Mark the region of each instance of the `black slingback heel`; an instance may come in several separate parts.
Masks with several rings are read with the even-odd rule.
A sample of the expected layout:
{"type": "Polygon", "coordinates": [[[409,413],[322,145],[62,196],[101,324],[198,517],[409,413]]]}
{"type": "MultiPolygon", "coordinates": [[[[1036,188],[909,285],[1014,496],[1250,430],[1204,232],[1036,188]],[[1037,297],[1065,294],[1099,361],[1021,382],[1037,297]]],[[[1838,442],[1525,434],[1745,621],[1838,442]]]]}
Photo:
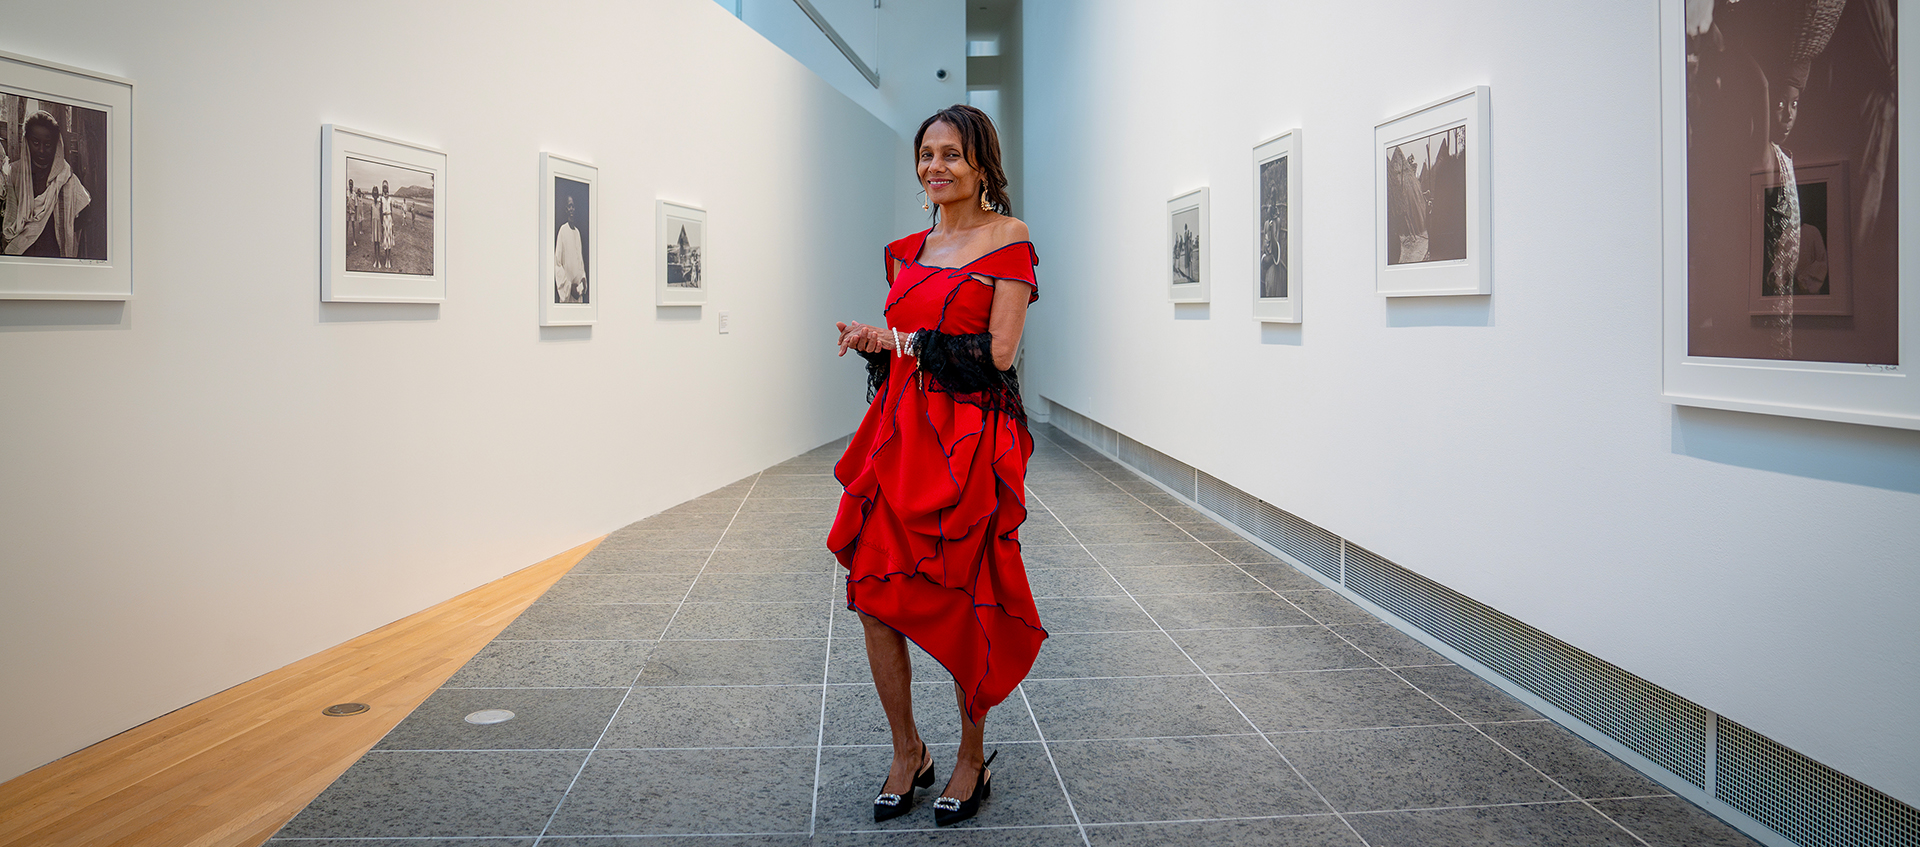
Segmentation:
{"type": "Polygon", "coordinates": [[[971,796],[964,801],[942,795],[933,802],[936,826],[944,827],[972,818],[977,814],[981,801],[991,794],[990,774],[988,768],[997,756],[997,750],[986,759],[976,780],[976,786],[971,796]]]}
{"type": "MultiPolygon", "coordinates": [[[[903,815],[911,810],[915,788],[930,787],[934,781],[934,763],[923,741],[922,754],[926,761],[926,766],[915,777],[906,794],[881,793],[874,801],[874,822],[882,822],[903,815]]],[[[883,793],[886,786],[883,779],[883,793]]]]}

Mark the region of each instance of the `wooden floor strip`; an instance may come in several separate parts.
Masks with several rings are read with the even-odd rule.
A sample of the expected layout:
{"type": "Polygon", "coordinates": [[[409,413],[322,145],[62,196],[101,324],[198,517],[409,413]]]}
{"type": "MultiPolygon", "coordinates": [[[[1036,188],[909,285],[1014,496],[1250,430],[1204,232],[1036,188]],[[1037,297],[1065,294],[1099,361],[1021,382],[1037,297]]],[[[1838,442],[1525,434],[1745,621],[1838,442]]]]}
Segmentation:
{"type": "Polygon", "coordinates": [[[45,847],[121,845],[204,847],[253,847],[265,841],[364,754],[601,541],[595,540],[386,626],[175,711],[0,784],[0,844],[45,847]],[[328,704],[365,701],[372,710],[353,717],[326,717],[320,713],[328,704]]]}

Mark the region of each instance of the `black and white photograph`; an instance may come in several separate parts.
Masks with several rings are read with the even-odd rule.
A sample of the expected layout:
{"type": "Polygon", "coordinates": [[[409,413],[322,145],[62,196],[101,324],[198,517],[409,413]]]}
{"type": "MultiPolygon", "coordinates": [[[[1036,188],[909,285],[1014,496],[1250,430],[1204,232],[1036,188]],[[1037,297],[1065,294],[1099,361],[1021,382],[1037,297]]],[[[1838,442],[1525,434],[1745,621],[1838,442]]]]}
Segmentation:
{"type": "Polygon", "coordinates": [[[557,176],[552,178],[554,232],[553,237],[552,302],[556,304],[588,304],[592,302],[589,254],[591,248],[591,185],[585,182],[557,176]]]}
{"type": "Polygon", "coordinates": [[[1208,188],[1201,188],[1180,195],[1167,203],[1166,263],[1169,300],[1178,303],[1207,303],[1210,296],[1208,222],[1208,188]]]}
{"type": "Polygon", "coordinates": [[[1251,257],[1253,274],[1251,318],[1262,323],[1298,323],[1302,322],[1301,219],[1300,179],[1302,130],[1297,127],[1254,146],[1251,189],[1254,202],[1252,221],[1254,227],[1251,257]]]}
{"type": "Polygon", "coordinates": [[[1288,298],[1288,156],[1282,156],[1259,165],[1259,298],[1288,298]]]}
{"type": "Polygon", "coordinates": [[[0,226],[0,254],[56,260],[101,261],[108,258],[108,211],[111,198],[107,184],[108,154],[108,112],[58,100],[0,91],[0,226]]]}
{"type": "Polygon", "coordinates": [[[323,302],[397,303],[440,303],[446,299],[447,154],[437,149],[335,125],[322,126],[322,258],[321,295],[323,302]]]}
{"type": "Polygon", "coordinates": [[[431,276],[434,272],[435,243],[435,173],[350,156],[346,157],[347,271],[431,276]]]}
{"type": "Polygon", "coordinates": [[[1390,265],[1430,262],[1464,260],[1467,256],[1466,128],[1462,125],[1397,145],[1387,150],[1387,246],[1390,265]]]}
{"type": "Polygon", "coordinates": [[[706,266],[710,259],[708,247],[707,212],[701,208],[663,200],[656,200],[656,306],[697,306],[706,303],[712,285],[706,273],[706,266]]]}
{"type": "Polygon", "coordinates": [[[1200,252],[1202,248],[1199,231],[1199,215],[1197,209],[1185,209],[1174,214],[1171,232],[1171,284],[1176,285],[1198,284],[1199,280],[1200,252]]]}
{"type": "Polygon", "coordinates": [[[666,285],[676,288],[697,289],[702,288],[702,227],[699,221],[681,218],[670,220],[669,232],[678,233],[666,245],[666,285]]]}

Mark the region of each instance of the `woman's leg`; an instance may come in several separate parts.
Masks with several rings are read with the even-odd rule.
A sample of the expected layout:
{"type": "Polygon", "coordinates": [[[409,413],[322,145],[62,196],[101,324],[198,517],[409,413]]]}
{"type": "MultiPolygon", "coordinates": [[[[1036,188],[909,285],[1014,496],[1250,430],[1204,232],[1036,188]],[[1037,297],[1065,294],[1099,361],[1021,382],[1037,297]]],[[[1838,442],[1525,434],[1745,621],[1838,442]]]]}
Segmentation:
{"type": "Polygon", "coordinates": [[[927,764],[931,753],[925,749],[912,714],[911,690],[912,670],[905,637],[877,619],[860,612],[868,658],[877,693],[889,723],[893,747],[893,761],[881,793],[907,794],[912,791],[912,780],[927,764]]]}
{"type": "Polygon", "coordinates": [[[954,768],[947,785],[940,796],[963,800],[970,799],[984,764],[983,733],[984,715],[979,723],[970,721],[966,713],[966,701],[962,687],[956,682],[955,690],[961,714],[962,730],[961,741],[954,768]]]}

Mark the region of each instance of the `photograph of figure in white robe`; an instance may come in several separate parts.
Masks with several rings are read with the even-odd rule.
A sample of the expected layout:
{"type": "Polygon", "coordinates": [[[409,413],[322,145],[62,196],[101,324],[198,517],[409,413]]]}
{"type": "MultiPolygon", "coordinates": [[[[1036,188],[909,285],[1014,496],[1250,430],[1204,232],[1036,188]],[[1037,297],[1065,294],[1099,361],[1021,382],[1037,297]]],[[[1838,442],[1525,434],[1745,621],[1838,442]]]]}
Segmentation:
{"type": "Polygon", "coordinates": [[[698,289],[702,287],[703,227],[701,221],[679,218],[669,218],[669,232],[678,231],[678,237],[667,244],[666,273],[666,286],[677,288],[698,289]]]}
{"type": "Polygon", "coordinates": [[[1890,365],[1901,364],[1900,326],[1901,304],[1897,2],[1890,0],[1688,0],[1684,13],[1687,152],[1687,354],[1692,356],[1890,365]]]}
{"type": "Polygon", "coordinates": [[[1288,296],[1288,157],[1282,156],[1260,165],[1260,254],[1260,298],[1284,298],[1288,296]]]}
{"type": "Polygon", "coordinates": [[[1386,198],[1388,264],[1393,265],[1466,259],[1467,219],[1465,127],[1461,125],[1388,148],[1386,198]]]}
{"type": "Polygon", "coordinates": [[[434,254],[436,197],[433,172],[346,157],[348,227],[346,263],[347,271],[431,276],[434,272],[434,254]]]}
{"type": "Polygon", "coordinates": [[[556,304],[590,304],[591,298],[588,277],[591,223],[590,184],[561,177],[555,177],[553,186],[555,233],[552,302],[556,304]]]}
{"type": "Polygon", "coordinates": [[[0,92],[0,255],[102,262],[108,258],[106,169],[108,114],[104,111],[37,97],[0,92]]]}
{"type": "Polygon", "coordinates": [[[1199,269],[1201,246],[1199,231],[1199,211],[1197,207],[1177,211],[1171,217],[1172,258],[1171,283],[1175,285],[1194,284],[1199,283],[1199,269]]]}

